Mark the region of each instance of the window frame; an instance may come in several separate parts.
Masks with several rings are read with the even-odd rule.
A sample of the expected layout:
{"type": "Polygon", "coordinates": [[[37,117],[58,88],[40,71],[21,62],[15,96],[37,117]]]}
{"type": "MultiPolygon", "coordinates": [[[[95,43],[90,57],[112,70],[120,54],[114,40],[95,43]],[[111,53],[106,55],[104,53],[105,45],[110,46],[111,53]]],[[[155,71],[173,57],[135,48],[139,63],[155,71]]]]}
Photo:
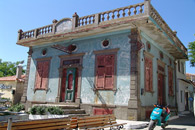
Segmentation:
{"type": "Polygon", "coordinates": [[[153,70],[154,72],[153,67],[153,59],[154,57],[151,53],[144,51],[144,90],[147,92],[153,93],[154,92],[153,89],[153,80],[154,82],[153,75],[153,70]],[[149,83],[150,82],[149,86],[149,90],[148,87],[146,85],[146,58],[150,60],[151,60],[152,64],[151,62],[152,66],[152,69],[150,74],[150,78],[149,81],[150,79],[149,83]],[[152,76],[152,80],[151,78],[152,76]]]}
{"type": "Polygon", "coordinates": [[[47,57],[49,58],[44,58],[36,59],[37,63],[36,64],[36,71],[35,78],[34,91],[39,90],[43,90],[47,91],[48,90],[49,82],[50,69],[51,57],[47,57]],[[45,83],[46,82],[44,87],[41,87],[43,82],[45,81],[42,80],[41,81],[41,86],[39,87],[37,87],[37,79],[38,75],[37,77],[38,73],[38,64],[42,62],[48,62],[48,70],[47,74],[48,72],[46,79],[44,80],[46,80],[45,83]]]}
{"type": "MultiPolygon", "coordinates": [[[[95,61],[94,76],[95,80],[94,81],[95,87],[94,85],[94,90],[109,90],[116,91],[116,81],[117,65],[117,53],[119,49],[120,48],[115,48],[117,49],[102,50],[98,51],[94,51],[95,57],[95,61]],[[96,57],[101,56],[105,56],[108,55],[114,55],[114,64],[113,68],[114,66],[113,79],[113,86],[114,87],[105,89],[105,84],[103,88],[98,88],[96,84],[97,84],[97,72],[96,74],[97,70],[97,61],[98,63],[97,59],[99,59],[96,57]]],[[[105,83],[105,78],[104,81],[105,83]]]]}

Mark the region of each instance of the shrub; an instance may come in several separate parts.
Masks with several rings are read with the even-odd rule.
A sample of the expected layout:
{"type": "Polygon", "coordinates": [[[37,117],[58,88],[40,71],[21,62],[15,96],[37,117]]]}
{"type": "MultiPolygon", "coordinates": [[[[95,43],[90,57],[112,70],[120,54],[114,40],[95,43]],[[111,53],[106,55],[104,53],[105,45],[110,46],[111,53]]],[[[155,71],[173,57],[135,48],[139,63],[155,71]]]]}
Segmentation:
{"type": "Polygon", "coordinates": [[[62,115],[63,114],[63,110],[61,108],[53,106],[48,107],[42,106],[35,106],[31,108],[29,112],[31,113],[29,114],[35,115],[36,114],[43,115],[47,113],[48,112],[51,114],[62,115]]]}
{"type": "Polygon", "coordinates": [[[10,111],[19,112],[22,110],[24,110],[24,108],[25,108],[23,104],[17,104],[15,105],[14,105],[7,109],[10,111]]]}
{"type": "Polygon", "coordinates": [[[46,114],[46,110],[47,112],[46,107],[42,106],[38,106],[37,108],[37,112],[36,110],[37,114],[42,115],[46,114]]]}
{"type": "Polygon", "coordinates": [[[31,108],[29,112],[31,112],[29,113],[33,115],[36,114],[37,108],[37,107],[38,106],[35,106],[31,108]]]}
{"type": "Polygon", "coordinates": [[[56,107],[51,106],[47,108],[48,112],[52,114],[61,115],[63,114],[63,110],[61,108],[57,107],[56,107]]]}

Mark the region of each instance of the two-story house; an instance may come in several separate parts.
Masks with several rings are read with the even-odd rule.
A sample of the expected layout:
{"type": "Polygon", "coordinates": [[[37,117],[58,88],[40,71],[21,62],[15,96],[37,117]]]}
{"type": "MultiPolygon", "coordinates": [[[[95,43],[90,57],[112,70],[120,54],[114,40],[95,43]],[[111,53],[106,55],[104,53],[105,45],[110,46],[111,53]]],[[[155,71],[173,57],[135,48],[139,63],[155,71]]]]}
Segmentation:
{"type": "Polygon", "coordinates": [[[131,5],[107,11],[80,17],[76,12],[72,18],[65,18],[58,21],[54,19],[52,24],[24,32],[19,29],[17,45],[29,47],[29,51],[25,85],[22,101],[30,108],[33,104],[62,104],[66,105],[71,104],[77,104],[89,114],[93,115],[108,114],[114,113],[118,119],[140,120],[148,117],[155,103],[165,105],[170,104],[172,108],[177,108],[176,87],[176,66],[175,62],[179,59],[187,59],[187,50],[177,36],[175,32],[171,30],[167,24],[152,5],[149,0],[143,2],[135,5],[131,5]]]}

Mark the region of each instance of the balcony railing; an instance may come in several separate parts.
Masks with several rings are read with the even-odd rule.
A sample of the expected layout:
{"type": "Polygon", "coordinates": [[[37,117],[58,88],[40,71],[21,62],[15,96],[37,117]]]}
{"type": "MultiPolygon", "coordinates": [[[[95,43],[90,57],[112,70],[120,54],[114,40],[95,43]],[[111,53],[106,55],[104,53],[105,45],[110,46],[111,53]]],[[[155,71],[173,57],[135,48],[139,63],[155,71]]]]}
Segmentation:
{"type": "MultiPolygon", "coordinates": [[[[140,3],[140,4],[133,5],[125,7],[112,10],[95,14],[82,17],[79,17],[77,14],[73,15],[72,22],[72,30],[74,30],[74,29],[88,25],[94,24],[98,24],[102,23],[106,21],[110,21],[114,19],[117,19],[125,17],[129,17],[137,15],[144,14],[144,3],[140,3]]],[[[25,39],[35,38],[43,36],[46,36],[51,34],[55,34],[55,30],[57,21],[55,20],[54,19],[53,24],[49,25],[39,28],[25,32],[24,32],[21,30],[19,30],[18,41],[25,39]]]]}
{"type": "MultiPolygon", "coordinates": [[[[111,22],[117,19],[119,19],[118,20],[122,18],[133,17],[146,16],[150,17],[156,21],[157,23],[166,34],[175,42],[177,47],[179,47],[187,56],[187,50],[183,44],[181,42],[175,35],[175,34],[166,23],[158,13],[153,7],[148,0],[145,0],[143,3],[132,5],[125,7],[119,8],[112,10],[86,16],[80,17],[75,13],[73,16],[72,20],[72,24],[71,31],[74,31],[84,27],[89,26],[98,25],[107,22],[111,22]]],[[[53,24],[49,25],[39,28],[25,32],[24,32],[21,30],[18,31],[18,42],[25,40],[25,41],[28,40],[35,39],[41,37],[53,35],[56,33],[55,30],[58,23],[58,21],[57,20],[53,20],[53,24]]]]}
{"type": "Polygon", "coordinates": [[[97,14],[90,15],[82,17],[79,18],[77,22],[78,22],[77,26],[83,26],[91,24],[97,23],[97,24],[105,21],[109,21],[114,19],[118,19],[124,17],[129,17],[135,15],[143,14],[144,13],[143,9],[144,5],[144,3],[140,3],[142,4],[138,4],[129,6],[108,11],[99,13],[97,14]]]}

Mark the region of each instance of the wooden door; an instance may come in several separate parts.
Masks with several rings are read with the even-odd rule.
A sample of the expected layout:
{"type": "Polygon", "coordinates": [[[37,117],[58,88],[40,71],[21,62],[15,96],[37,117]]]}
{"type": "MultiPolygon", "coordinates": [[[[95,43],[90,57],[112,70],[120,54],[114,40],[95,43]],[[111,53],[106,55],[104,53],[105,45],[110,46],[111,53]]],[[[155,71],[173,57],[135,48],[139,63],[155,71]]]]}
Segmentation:
{"type": "Polygon", "coordinates": [[[65,99],[66,101],[70,101],[73,102],[74,100],[75,94],[75,90],[76,76],[76,68],[68,68],[66,72],[66,90],[65,99]]]}

